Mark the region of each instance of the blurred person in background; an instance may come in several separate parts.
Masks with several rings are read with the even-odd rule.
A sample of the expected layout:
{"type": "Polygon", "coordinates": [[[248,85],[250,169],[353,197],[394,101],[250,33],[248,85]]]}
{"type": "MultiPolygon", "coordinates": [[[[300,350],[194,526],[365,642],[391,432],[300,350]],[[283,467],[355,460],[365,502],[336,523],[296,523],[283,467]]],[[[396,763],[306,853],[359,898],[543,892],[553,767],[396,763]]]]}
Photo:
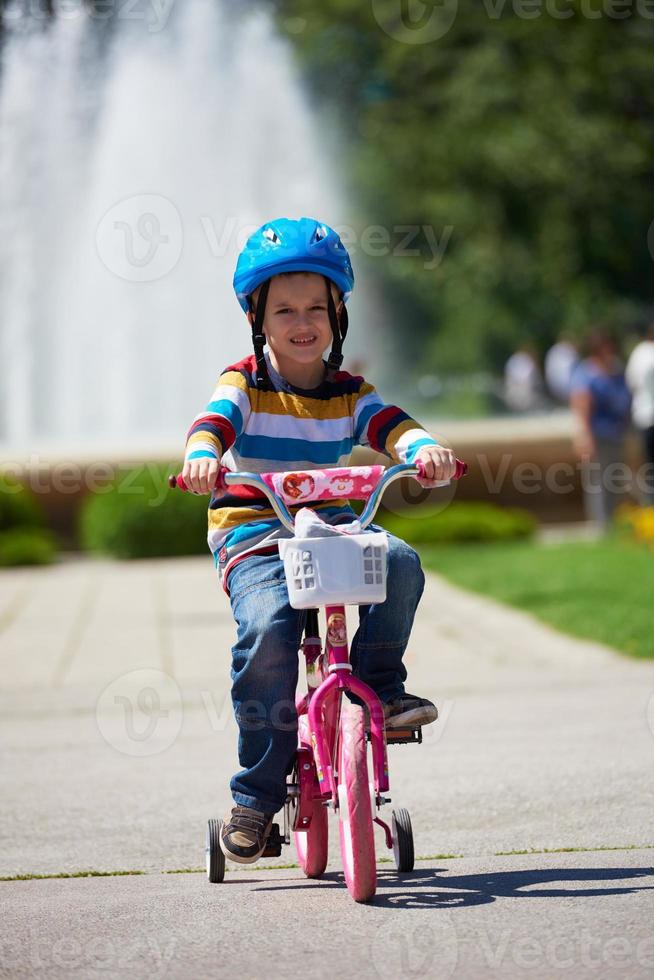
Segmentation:
{"type": "Polygon", "coordinates": [[[525,344],[512,354],[506,363],[504,371],[504,397],[507,405],[512,411],[521,413],[543,410],[547,403],[544,381],[535,350],[531,345],[525,344]]]}
{"type": "Polygon", "coordinates": [[[580,360],[579,353],[577,346],[567,335],[561,334],[556,342],[548,351],[545,357],[544,366],[545,378],[548,390],[553,399],[560,404],[569,405],[570,397],[572,376],[580,360]]]}
{"type": "Polygon", "coordinates": [[[611,522],[615,509],[625,495],[625,438],[630,422],[631,397],[613,333],[603,326],[599,326],[590,331],[584,345],[588,355],[576,368],[572,377],[570,402],[576,423],[575,448],[582,461],[582,475],[587,519],[595,522],[605,529],[611,522]]]}
{"type": "Polygon", "coordinates": [[[632,417],[634,425],[641,434],[646,468],[644,486],[640,487],[642,494],[642,503],[646,505],[654,505],[654,319],[646,328],[644,337],[634,348],[627,363],[626,372],[626,380],[633,395],[632,410],[632,417]]]}

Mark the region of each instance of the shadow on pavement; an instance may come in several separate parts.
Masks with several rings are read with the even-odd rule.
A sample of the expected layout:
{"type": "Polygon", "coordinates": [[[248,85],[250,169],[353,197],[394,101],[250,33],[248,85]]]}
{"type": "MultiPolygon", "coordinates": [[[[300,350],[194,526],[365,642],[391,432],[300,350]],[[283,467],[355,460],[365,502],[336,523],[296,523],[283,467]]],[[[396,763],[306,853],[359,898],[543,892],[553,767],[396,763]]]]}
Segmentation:
{"type": "MultiPolygon", "coordinates": [[[[498,898],[579,898],[629,894],[644,890],[654,890],[654,868],[592,868],[588,869],[536,869],[455,876],[445,875],[438,869],[417,869],[413,872],[401,874],[394,870],[378,869],[378,888],[374,902],[375,906],[394,908],[462,908],[494,902],[498,898]],[[652,884],[635,887],[592,887],[594,883],[625,880],[652,877],[652,884]],[[589,887],[565,887],[566,883],[576,885],[585,884],[589,887]]],[[[319,880],[304,884],[266,886],[256,891],[277,890],[281,887],[312,888],[322,885],[345,887],[343,876],[338,872],[328,872],[319,880]]]]}

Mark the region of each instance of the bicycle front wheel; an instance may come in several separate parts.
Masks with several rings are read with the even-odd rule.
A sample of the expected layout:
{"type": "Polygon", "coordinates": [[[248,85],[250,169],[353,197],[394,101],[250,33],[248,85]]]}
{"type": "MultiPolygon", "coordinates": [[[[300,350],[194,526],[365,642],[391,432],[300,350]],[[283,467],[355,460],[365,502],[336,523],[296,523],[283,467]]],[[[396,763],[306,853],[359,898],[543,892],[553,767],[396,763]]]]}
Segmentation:
{"type": "Polygon", "coordinates": [[[376,889],[376,870],[372,807],[368,775],[364,712],[360,706],[344,701],[342,706],[339,735],[338,766],[339,806],[339,835],[344,874],[348,890],[356,902],[367,902],[374,896],[376,889]]]}

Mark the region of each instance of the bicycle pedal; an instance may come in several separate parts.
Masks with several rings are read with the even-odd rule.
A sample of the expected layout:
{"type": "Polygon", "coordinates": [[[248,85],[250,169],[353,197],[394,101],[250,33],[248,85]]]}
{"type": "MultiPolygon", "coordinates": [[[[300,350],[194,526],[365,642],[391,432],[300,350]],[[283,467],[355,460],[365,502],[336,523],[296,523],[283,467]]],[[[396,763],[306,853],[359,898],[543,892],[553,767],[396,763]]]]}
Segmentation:
{"type": "Polygon", "coordinates": [[[417,728],[395,729],[386,729],[386,739],[387,745],[396,744],[411,744],[413,743],[422,744],[422,727],[417,728]]]}
{"type": "Polygon", "coordinates": [[[262,851],[261,857],[279,857],[282,852],[283,837],[282,839],[279,828],[279,824],[273,822],[272,827],[263,852],[262,851]]]}

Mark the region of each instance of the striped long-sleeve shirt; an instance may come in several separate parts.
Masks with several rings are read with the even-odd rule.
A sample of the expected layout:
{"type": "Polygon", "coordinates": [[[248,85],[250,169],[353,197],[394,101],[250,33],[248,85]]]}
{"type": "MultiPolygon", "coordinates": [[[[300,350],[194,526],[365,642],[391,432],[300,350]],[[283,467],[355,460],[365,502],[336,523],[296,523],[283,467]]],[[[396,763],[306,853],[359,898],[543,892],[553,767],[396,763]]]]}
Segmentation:
{"type": "MultiPolygon", "coordinates": [[[[233,471],[266,472],[347,466],[354,445],[367,446],[397,462],[413,462],[417,451],[424,445],[437,445],[436,440],[399,407],[385,404],[371,384],[345,371],[335,373],[334,380],[309,391],[294,387],[276,372],[267,354],[268,373],[275,391],[260,391],[256,386],[256,362],[253,354],[222,371],[206,410],[195,417],[187,435],[185,460],[205,457],[222,459],[223,465],[233,471]]],[[[231,487],[225,492],[212,492],[208,513],[208,542],[222,585],[228,593],[227,578],[235,563],[254,553],[276,553],[278,538],[290,536],[290,532],[282,526],[265,497],[252,487],[231,487]]],[[[310,505],[328,522],[350,521],[356,516],[346,500],[333,500],[310,505]]]]}

